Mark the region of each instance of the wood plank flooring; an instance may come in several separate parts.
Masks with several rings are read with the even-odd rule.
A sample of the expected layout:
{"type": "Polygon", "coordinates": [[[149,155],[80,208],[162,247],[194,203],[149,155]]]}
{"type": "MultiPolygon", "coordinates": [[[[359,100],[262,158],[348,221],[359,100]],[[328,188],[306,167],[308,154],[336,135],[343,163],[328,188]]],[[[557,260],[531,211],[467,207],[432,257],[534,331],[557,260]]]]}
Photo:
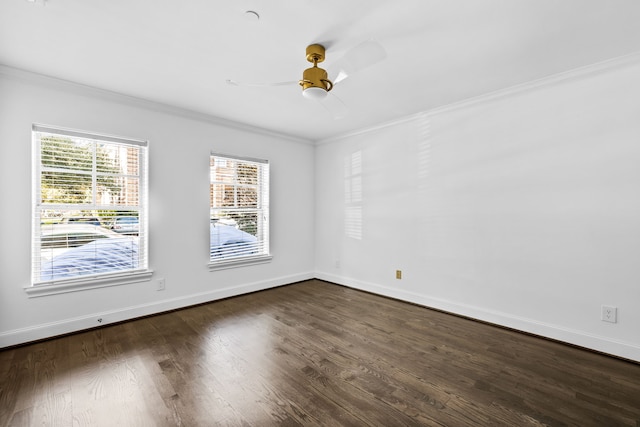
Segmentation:
{"type": "Polygon", "coordinates": [[[492,426],[640,426],[640,365],[317,280],[313,280],[19,347],[0,351],[0,426],[492,426]]]}

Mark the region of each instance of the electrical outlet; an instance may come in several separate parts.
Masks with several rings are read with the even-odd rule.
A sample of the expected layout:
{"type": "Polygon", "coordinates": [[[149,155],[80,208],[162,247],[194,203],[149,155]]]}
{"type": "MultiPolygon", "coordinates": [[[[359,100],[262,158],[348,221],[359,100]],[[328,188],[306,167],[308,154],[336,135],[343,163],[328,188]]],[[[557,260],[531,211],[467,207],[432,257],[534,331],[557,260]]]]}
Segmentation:
{"type": "Polygon", "coordinates": [[[603,305],[601,308],[601,320],[605,322],[616,323],[617,323],[617,307],[603,305]]]}
{"type": "Polygon", "coordinates": [[[396,279],[402,279],[402,271],[400,270],[396,270],[396,279]]]}
{"type": "Polygon", "coordinates": [[[340,269],[340,260],[336,259],[335,262],[335,267],[336,269],[340,269]]]}
{"type": "Polygon", "coordinates": [[[165,290],[165,279],[158,279],[156,283],[156,289],[157,291],[161,291],[165,290]]]}

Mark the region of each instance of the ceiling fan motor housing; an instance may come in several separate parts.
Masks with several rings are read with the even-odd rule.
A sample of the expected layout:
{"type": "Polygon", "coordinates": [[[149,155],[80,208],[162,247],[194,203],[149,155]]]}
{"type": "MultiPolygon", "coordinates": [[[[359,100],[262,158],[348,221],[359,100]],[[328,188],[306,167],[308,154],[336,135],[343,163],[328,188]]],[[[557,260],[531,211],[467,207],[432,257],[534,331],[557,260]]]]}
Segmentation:
{"type": "Polygon", "coordinates": [[[324,61],[325,57],[325,49],[322,45],[316,44],[308,46],[306,50],[306,57],[307,61],[312,62],[314,66],[305,70],[303,73],[303,77],[299,83],[302,87],[304,91],[310,88],[320,88],[328,92],[333,88],[333,83],[328,79],[328,75],[325,69],[317,67],[317,63],[324,61]]]}
{"type": "Polygon", "coordinates": [[[311,87],[319,87],[329,92],[332,88],[332,83],[328,80],[328,76],[327,71],[323,69],[318,67],[313,67],[306,69],[303,73],[303,77],[300,83],[304,90],[305,90],[311,87]]]}

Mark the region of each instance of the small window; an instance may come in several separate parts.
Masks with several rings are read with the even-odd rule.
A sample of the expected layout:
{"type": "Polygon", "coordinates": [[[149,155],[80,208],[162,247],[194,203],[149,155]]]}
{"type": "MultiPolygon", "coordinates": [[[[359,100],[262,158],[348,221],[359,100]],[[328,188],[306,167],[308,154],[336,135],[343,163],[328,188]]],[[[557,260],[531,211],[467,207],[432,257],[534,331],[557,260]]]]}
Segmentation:
{"type": "Polygon", "coordinates": [[[34,125],[33,130],[34,158],[33,195],[32,278],[33,287],[60,285],[85,279],[94,281],[148,272],[146,230],[147,200],[147,145],[146,141],[138,141],[34,125]]]}
{"type": "Polygon", "coordinates": [[[210,158],[210,267],[215,268],[225,268],[240,264],[262,262],[270,260],[269,245],[269,166],[268,161],[233,157],[224,155],[212,154],[210,158]]]}

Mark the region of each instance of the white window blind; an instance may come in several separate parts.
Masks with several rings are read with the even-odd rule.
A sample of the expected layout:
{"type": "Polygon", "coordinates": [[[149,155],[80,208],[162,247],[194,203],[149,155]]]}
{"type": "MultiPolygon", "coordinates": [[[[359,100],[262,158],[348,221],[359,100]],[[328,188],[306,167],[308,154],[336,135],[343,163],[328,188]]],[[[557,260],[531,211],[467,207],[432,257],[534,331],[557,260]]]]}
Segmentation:
{"type": "Polygon", "coordinates": [[[269,165],[267,161],[221,155],[212,153],[210,159],[210,265],[214,266],[244,260],[258,260],[269,256],[269,165]]]}
{"type": "Polygon", "coordinates": [[[33,219],[32,242],[32,281],[34,285],[57,284],[92,279],[124,276],[148,270],[147,243],[147,142],[93,134],[39,125],[33,125],[33,219]]]}

